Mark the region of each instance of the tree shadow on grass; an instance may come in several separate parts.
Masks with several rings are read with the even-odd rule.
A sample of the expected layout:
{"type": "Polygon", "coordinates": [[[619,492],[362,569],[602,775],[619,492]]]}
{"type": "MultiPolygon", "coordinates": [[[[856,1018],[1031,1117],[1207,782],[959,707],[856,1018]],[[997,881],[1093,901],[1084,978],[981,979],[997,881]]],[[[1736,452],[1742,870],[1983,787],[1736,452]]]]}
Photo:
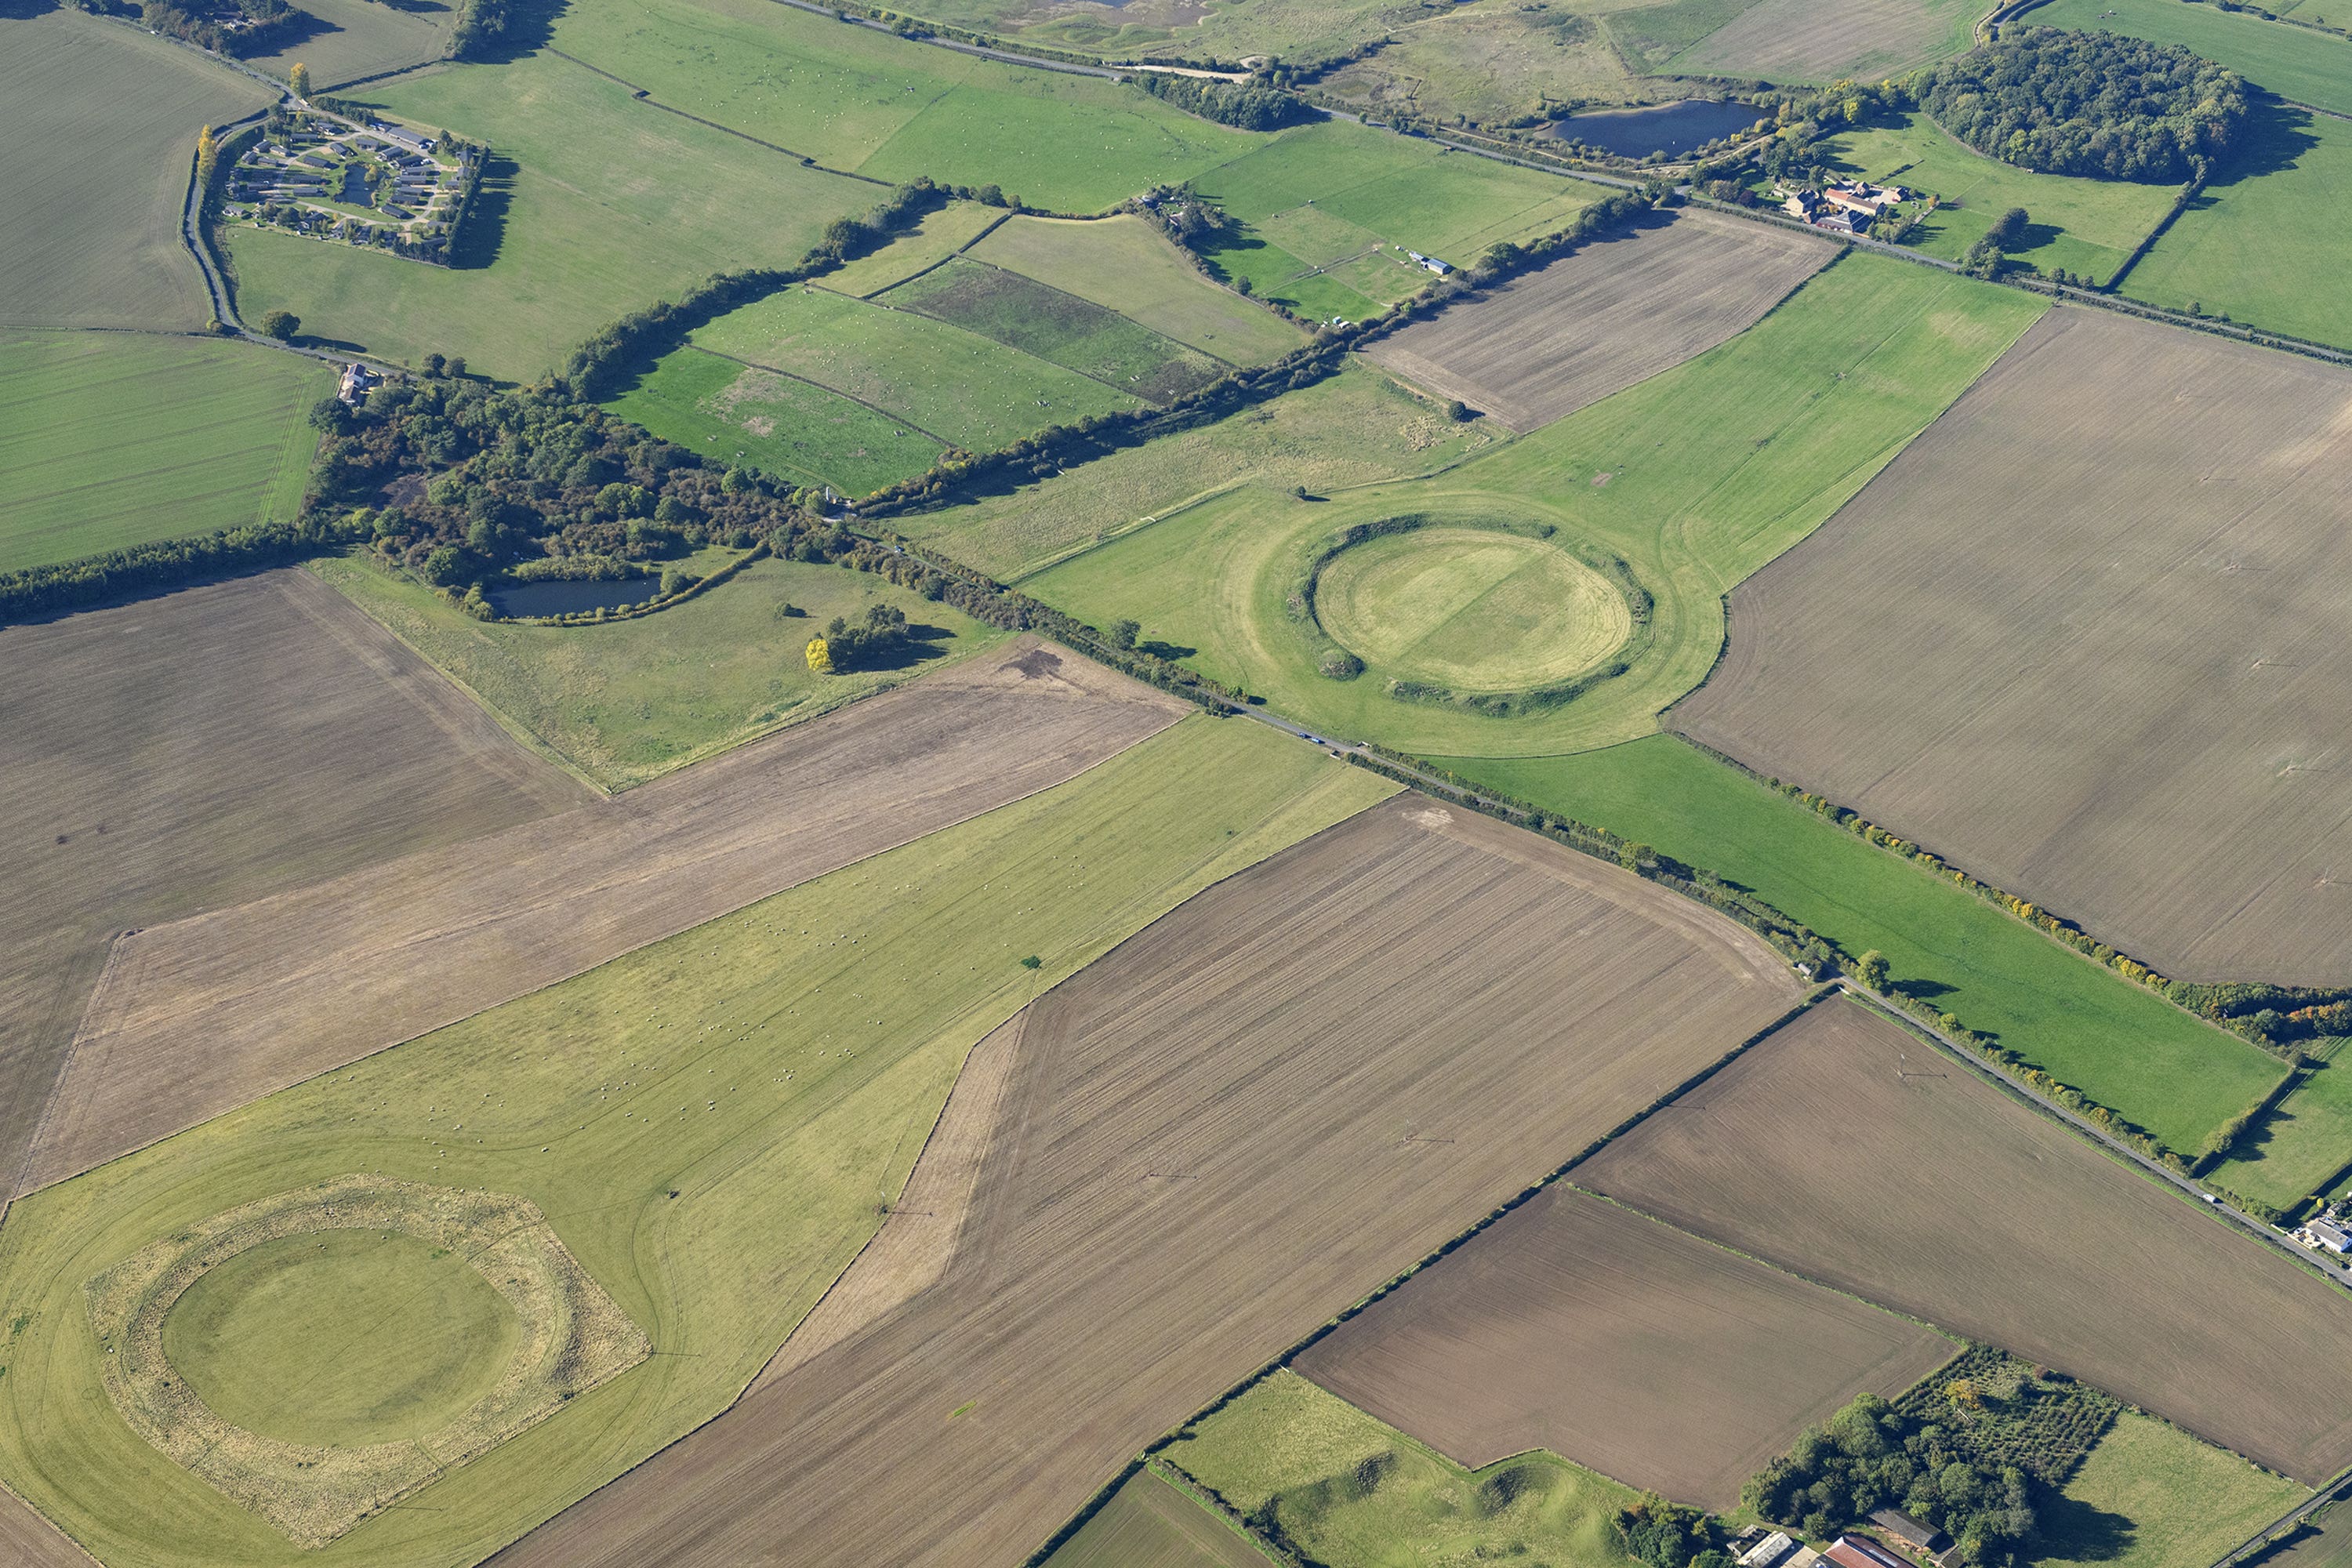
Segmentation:
{"type": "MultiPolygon", "coordinates": [[[[2312,129],[2313,116],[2305,110],[2291,107],[2269,92],[2249,91],[2249,117],[2235,147],[2224,156],[2206,190],[2226,189],[2242,183],[2295,168],[2302,157],[2319,145],[2319,138],[2312,129]]],[[[2191,209],[2210,205],[2210,195],[2200,195],[2191,209]]]]}
{"type": "Polygon", "coordinates": [[[2114,1562],[2129,1554],[2137,1542],[2137,1526],[2129,1518],[2054,1492],[2037,1507],[2038,1522],[2044,1542],[2043,1555],[2086,1563],[2114,1562]]]}
{"type": "Polygon", "coordinates": [[[924,662],[942,657],[946,650],[942,644],[953,635],[948,628],[924,624],[909,624],[904,640],[893,647],[862,651],[849,668],[858,672],[892,672],[906,669],[924,662]]]}
{"type": "Polygon", "coordinates": [[[451,251],[450,265],[456,270],[484,269],[495,264],[505,235],[519,164],[493,148],[484,163],[479,182],[451,251]]]}
{"type": "Polygon", "coordinates": [[[509,0],[506,26],[501,36],[478,45],[464,57],[467,61],[488,64],[509,64],[549,47],[556,22],[568,9],[568,0],[509,0]]]}
{"type": "Polygon", "coordinates": [[[282,53],[304,47],[321,37],[346,31],[341,26],[310,12],[298,10],[272,36],[274,53],[282,53]]]}
{"type": "Polygon", "coordinates": [[[1192,658],[1197,654],[1197,648],[1158,640],[1141,640],[1137,645],[1138,650],[1160,659],[1172,661],[1192,658]]]}

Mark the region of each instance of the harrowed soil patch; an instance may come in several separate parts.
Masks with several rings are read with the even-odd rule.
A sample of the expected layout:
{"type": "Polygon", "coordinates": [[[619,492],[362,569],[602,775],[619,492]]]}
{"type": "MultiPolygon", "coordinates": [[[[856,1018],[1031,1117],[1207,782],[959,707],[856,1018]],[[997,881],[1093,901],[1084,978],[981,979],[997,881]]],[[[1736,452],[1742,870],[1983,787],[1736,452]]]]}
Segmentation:
{"type": "MultiPolygon", "coordinates": [[[[535,1204],[518,1196],[353,1174],[238,1205],[150,1245],[91,1279],[86,1289],[90,1322],[105,1351],[105,1392],[126,1423],[153,1447],[303,1546],[324,1546],[371,1515],[551,1415],[565,1402],[638,1364],[651,1352],[648,1339],[563,1247],[535,1204]],[[518,1329],[511,1355],[488,1388],[452,1401],[418,1436],[353,1445],[296,1441],[235,1425],[207,1404],[168,1352],[173,1310],[210,1277],[268,1247],[274,1267],[244,1270],[247,1294],[266,1293],[270,1279],[296,1264],[295,1238],[352,1231],[408,1235],[439,1252],[459,1254],[507,1306],[518,1329]]],[[[394,1300],[376,1300],[374,1310],[397,1310],[394,1300]]]]}

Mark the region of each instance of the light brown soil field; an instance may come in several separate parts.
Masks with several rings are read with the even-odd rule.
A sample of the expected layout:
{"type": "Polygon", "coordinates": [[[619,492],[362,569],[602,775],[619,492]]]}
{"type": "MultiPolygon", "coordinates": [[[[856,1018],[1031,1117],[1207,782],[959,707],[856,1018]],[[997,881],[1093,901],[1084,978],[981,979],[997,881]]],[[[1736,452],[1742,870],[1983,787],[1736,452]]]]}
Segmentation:
{"type": "Polygon", "coordinates": [[[1045,1568],[1271,1568],[1273,1561],[1234,1529],[1152,1471],[1145,1470],[1131,1478],[1080,1530],[1048,1558],[1045,1568]]]}
{"type": "Polygon", "coordinates": [[[467,697],[331,590],[300,571],[279,571],[46,623],[0,627],[0,1197],[9,1190],[114,932],[245,901],[415,851],[467,838],[585,802],[585,790],[520,749],[467,697]]]}
{"type": "Polygon", "coordinates": [[[940,1283],[811,1360],[495,1558],[507,1566],[665,1563],[671,1568],[776,1561],[805,1567],[1018,1563],[1150,1439],[1790,1006],[1795,981],[1768,948],[1704,910],[1545,841],[1403,795],[1202,893],[1031,1006],[970,1217],[940,1283]]]}
{"type": "Polygon", "coordinates": [[[1632,1486],[1719,1511],[1737,1507],[1742,1481],[1862,1391],[1894,1396],[1951,1358],[1961,1347],[1936,1331],[1755,1262],[1588,1194],[1555,1184],[1312,1347],[1293,1366],[1339,1396],[1473,1468],[1539,1447],[1632,1486]]]}
{"type": "Polygon", "coordinates": [[[1377,341],[1365,357],[1444,396],[1458,399],[1517,431],[1528,431],[1690,359],[1748,328],[1839,253],[1836,246],[1820,237],[1685,208],[1667,223],[1588,245],[1557,262],[1377,341]]]}
{"type": "Polygon", "coordinates": [[[2034,1111],[1882,1016],[1841,999],[1817,1006],[1576,1169],[1577,1183],[1768,1261],[2085,1380],[2275,1470],[2313,1484],[2352,1462],[2352,1299],[2034,1111]]]}
{"type": "Polygon", "coordinates": [[[1026,640],[587,808],[135,935],[115,944],[27,1163],[26,1190],[62,1179],[264,1094],[518,996],[825,872],[1068,779],[1192,711],[1190,706],[1082,659],[1026,640]]]}
{"type": "Polygon", "coordinates": [[[12,1491],[0,1487],[0,1561],[14,1568],[92,1568],[95,1561],[12,1491]]]}
{"type": "Polygon", "coordinates": [[[2095,311],[2059,308],[2043,318],[1960,400],[1822,529],[1733,595],[1727,655],[1708,683],[1673,711],[1674,727],[1768,773],[1801,782],[2017,895],[2053,910],[2163,972],[2187,978],[2334,984],[2352,980],[2352,752],[2342,722],[2352,686],[2352,371],[2095,311]]]}

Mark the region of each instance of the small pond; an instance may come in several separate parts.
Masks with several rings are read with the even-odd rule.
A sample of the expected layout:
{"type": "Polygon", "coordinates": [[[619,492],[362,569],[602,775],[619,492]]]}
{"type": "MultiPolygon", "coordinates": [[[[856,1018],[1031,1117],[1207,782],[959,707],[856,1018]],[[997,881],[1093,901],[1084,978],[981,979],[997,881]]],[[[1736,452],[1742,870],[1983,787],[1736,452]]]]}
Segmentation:
{"type": "Polygon", "coordinates": [[[1717,100],[1690,100],[1676,103],[1633,110],[1584,112],[1553,122],[1549,132],[1557,140],[1585,142],[1622,157],[1640,158],[1657,151],[1671,154],[1685,152],[1748,127],[1764,115],[1751,105],[1717,100]]]}
{"type": "Polygon", "coordinates": [[[488,595],[496,613],[505,617],[527,617],[572,615],[636,605],[656,596],[659,589],[656,578],[635,576],[622,579],[553,579],[501,585],[490,589],[488,595]]]}
{"type": "Polygon", "coordinates": [[[373,195],[363,169],[357,162],[344,164],[341,178],[341,188],[336,199],[352,205],[363,207],[372,205],[373,195]]]}

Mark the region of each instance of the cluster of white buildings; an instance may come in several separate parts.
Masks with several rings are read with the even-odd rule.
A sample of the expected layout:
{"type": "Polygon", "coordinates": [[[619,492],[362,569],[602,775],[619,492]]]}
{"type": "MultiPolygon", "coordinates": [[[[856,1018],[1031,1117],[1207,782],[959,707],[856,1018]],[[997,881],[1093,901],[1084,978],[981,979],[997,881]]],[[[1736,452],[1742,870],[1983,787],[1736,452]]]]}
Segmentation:
{"type": "Polygon", "coordinates": [[[1807,188],[1781,191],[1783,210],[1811,226],[1850,233],[1865,233],[1880,216],[1909,198],[1902,186],[1874,184],[1858,181],[1838,181],[1821,190],[1807,188]]]}

